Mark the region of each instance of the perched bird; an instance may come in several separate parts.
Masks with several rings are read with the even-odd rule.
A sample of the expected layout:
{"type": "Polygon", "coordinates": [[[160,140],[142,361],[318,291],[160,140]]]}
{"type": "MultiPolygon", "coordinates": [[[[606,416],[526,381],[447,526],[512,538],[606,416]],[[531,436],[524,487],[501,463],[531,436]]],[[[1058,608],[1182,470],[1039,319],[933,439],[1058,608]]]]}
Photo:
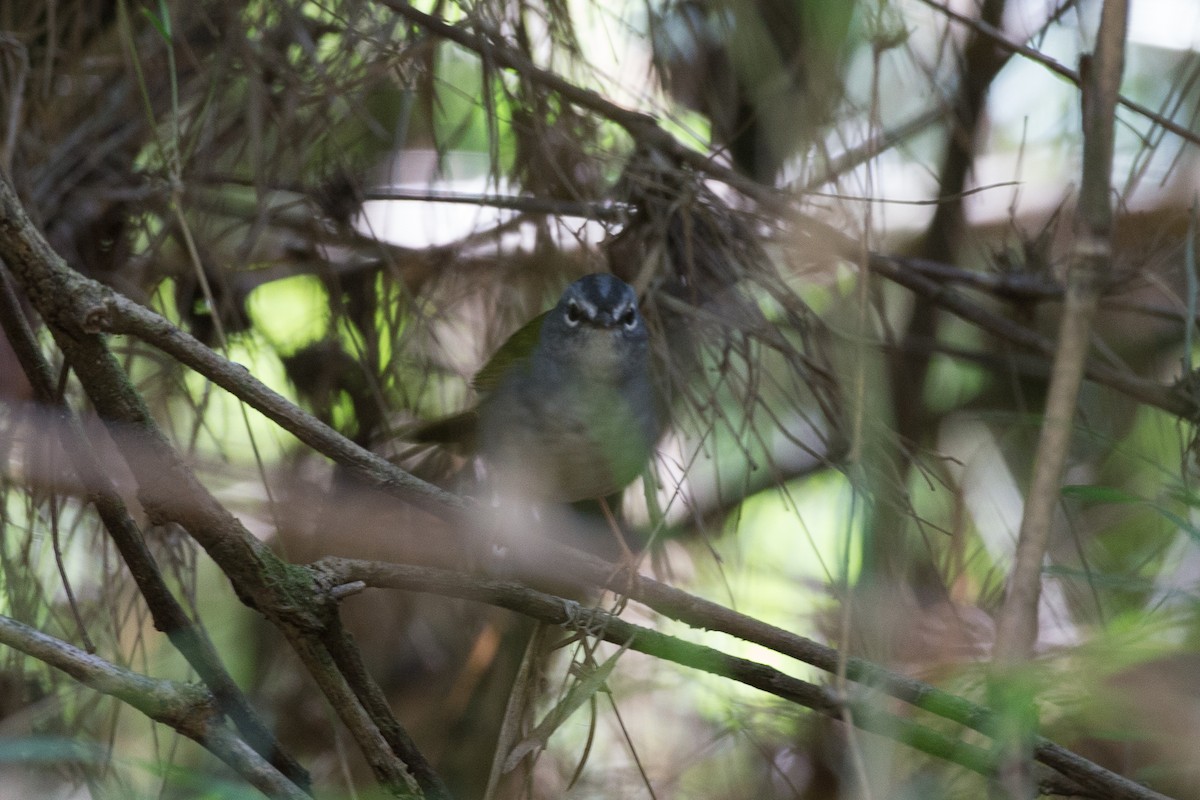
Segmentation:
{"type": "Polygon", "coordinates": [[[595,273],[571,283],[554,308],[530,322],[507,341],[475,378],[475,387],[483,396],[477,408],[424,424],[408,437],[411,441],[457,444],[482,456],[491,489],[535,503],[566,503],[609,496],[634,481],[646,463],[659,432],[649,364],[649,335],[632,286],[607,273],[595,273]]]}
{"type": "MultiPolygon", "coordinates": [[[[602,527],[585,502],[574,509],[556,508],[561,504],[601,500],[621,490],[638,476],[651,455],[659,430],[650,366],[648,331],[633,287],[610,274],[589,274],[568,286],[555,306],[518,330],[493,355],[472,382],[481,399],[475,407],[422,424],[404,435],[408,441],[440,444],[464,454],[479,455],[485,470],[483,489],[504,513],[485,505],[489,555],[505,554],[486,566],[508,577],[510,569],[539,589],[590,604],[596,601],[590,588],[567,578],[560,584],[561,568],[538,544],[542,535],[613,561],[630,553],[625,534],[609,515],[602,527]],[[538,535],[525,548],[495,547],[497,542],[509,544],[532,532],[538,535]]],[[[463,717],[462,729],[476,742],[512,757],[515,748],[531,734],[528,725],[511,726],[510,719],[528,721],[546,669],[544,663],[559,637],[547,635],[547,627],[518,615],[489,623],[489,630],[500,629],[501,637],[488,677],[481,681],[463,717]]],[[[493,775],[502,785],[523,787],[528,765],[493,775]]],[[[466,796],[493,794],[480,785],[462,790],[466,796]]],[[[468,777],[474,774],[465,764],[449,774],[468,777]]],[[[458,748],[464,754],[478,750],[458,748]]]]}

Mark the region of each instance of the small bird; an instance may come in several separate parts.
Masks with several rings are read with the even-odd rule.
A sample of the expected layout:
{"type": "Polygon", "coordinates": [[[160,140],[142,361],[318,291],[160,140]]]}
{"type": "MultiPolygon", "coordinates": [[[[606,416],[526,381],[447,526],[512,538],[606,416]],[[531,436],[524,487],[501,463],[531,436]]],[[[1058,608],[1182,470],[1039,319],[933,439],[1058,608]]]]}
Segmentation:
{"type": "Polygon", "coordinates": [[[476,376],[475,387],[483,396],[477,408],[425,424],[407,437],[414,442],[458,443],[482,456],[491,488],[533,503],[565,503],[605,497],[622,489],[638,476],[648,459],[659,432],[649,361],[649,334],[632,286],[607,273],[595,273],[571,283],[554,308],[530,322],[511,337],[476,376]]]}

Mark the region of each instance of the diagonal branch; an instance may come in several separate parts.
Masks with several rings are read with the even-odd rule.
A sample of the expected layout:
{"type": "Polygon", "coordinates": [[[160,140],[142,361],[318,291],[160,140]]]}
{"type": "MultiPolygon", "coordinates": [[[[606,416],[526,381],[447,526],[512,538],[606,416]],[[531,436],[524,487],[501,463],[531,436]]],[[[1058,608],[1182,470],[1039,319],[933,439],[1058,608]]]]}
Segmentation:
{"type": "MultiPolygon", "coordinates": [[[[877,274],[917,294],[928,297],[938,306],[998,338],[1044,356],[1052,357],[1056,349],[1053,340],[975,302],[968,296],[947,285],[943,274],[931,269],[928,261],[896,257],[874,252],[868,254],[867,267],[877,274]]],[[[1178,387],[1162,385],[1106,364],[1088,361],[1084,373],[1089,379],[1117,390],[1130,397],[1166,411],[1185,420],[1200,421],[1200,404],[1178,387]]],[[[838,230],[815,220],[804,220],[810,235],[831,243],[835,252],[849,261],[857,261],[862,253],[859,244],[838,230]]]]}
{"type": "MultiPolygon", "coordinates": [[[[31,223],[6,176],[0,175],[0,254],[48,326],[71,368],[122,452],[138,484],[138,496],[150,519],[158,523],[177,522],[201,545],[228,578],[242,601],[265,615],[288,638],[361,746],[379,781],[401,789],[396,777],[404,775],[405,765],[373,731],[319,639],[338,610],[325,593],[312,591],[311,573],[281,561],[207,490],[158,428],[143,401],[91,320],[106,309],[103,301],[117,296],[110,290],[73,272],[31,223]],[[298,594],[310,602],[295,602],[298,594]]],[[[433,774],[423,763],[416,772],[433,774]]]]}
{"type": "Polygon", "coordinates": [[[369,719],[392,751],[398,754],[408,767],[428,800],[449,800],[450,796],[440,778],[425,759],[406,730],[398,723],[392,714],[386,697],[379,685],[368,671],[361,654],[349,632],[341,625],[340,620],[335,620],[324,640],[329,653],[369,719]]]}
{"type": "Polygon", "coordinates": [[[269,797],[293,800],[310,800],[310,795],[278,771],[222,724],[218,704],[209,692],[196,686],[148,677],[116,665],[5,616],[0,616],[0,643],[65,672],[84,685],[121,700],[153,719],[196,741],[269,797]]]}
{"type": "Polygon", "coordinates": [[[556,73],[538,66],[522,53],[419,10],[403,0],[375,0],[380,4],[440,38],[454,42],[477,53],[489,63],[518,72],[523,76],[559,94],[565,101],[601,115],[624,129],[639,143],[656,149],[678,161],[721,181],[765,205],[778,207],[782,201],[781,194],[715,162],[709,155],[685,147],[649,114],[625,108],[605,98],[597,92],[572,83],[556,73]]]}
{"type": "Polygon", "coordinates": [[[90,282],[102,296],[94,298],[85,314],[89,325],[98,330],[135,336],[178,360],[259,411],[315,450],[354,470],[361,479],[393,496],[436,514],[447,515],[466,506],[463,500],[398,468],[378,455],[359,446],[271,389],[239,365],[226,359],[158,314],[94,282],[90,282]]]}
{"type": "MultiPolygon", "coordinates": [[[[329,557],[311,565],[323,585],[352,584],[420,591],[464,598],[507,608],[548,623],[582,631],[660,658],[729,677],[840,720],[843,704],[829,690],[798,680],[770,668],[629,623],[614,616],[532,588],[516,580],[500,580],[441,569],[372,561],[329,557]]],[[[571,578],[578,580],[569,589],[594,588],[611,581],[615,590],[630,589],[630,597],[669,617],[699,629],[719,631],[831,672],[837,668],[837,650],[647,578],[614,573],[612,565],[552,543],[539,543],[550,547],[543,564],[554,565],[532,583],[547,583],[561,588],[571,578]]],[[[995,735],[994,713],[965,699],[859,659],[847,659],[847,676],[915,706],[991,736],[995,735]]],[[[1095,797],[1134,800],[1164,800],[1162,795],[1103,768],[1042,737],[1035,740],[1037,760],[1064,776],[1050,784],[1055,790],[1095,797]]],[[[863,727],[987,775],[994,761],[981,751],[911,723],[888,729],[899,720],[881,716],[877,710],[854,702],[853,719],[863,727]]]]}
{"type": "Polygon", "coordinates": [[[79,420],[55,393],[53,376],[20,310],[7,270],[0,264],[0,325],[12,344],[39,402],[56,412],[58,424],[54,425],[89,499],[121,555],[147,604],[157,629],[163,631],[213,693],[220,710],[229,716],[249,743],[299,787],[307,790],[311,784],[308,774],[291,756],[284,752],[275,737],[259,717],[224,666],[205,630],[191,620],[171,592],[142,534],[87,439],[79,420]]]}
{"type": "MultiPolygon", "coordinates": [[[[871,254],[869,264],[871,269],[884,277],[917,293],[931,298],[935,304],[1001,339],[1045,356],[1053,356],[1056,350],[1054,341],[1002,315],[984,308],[963,294],[914,270],[904,269],[904,259],[896,259],[883,255],[871,254]]],[[[1090,379],[1113,388],[1137,400],[1162,409],[1182,419],[1194,421],[1200,420],[1200,409],[1195,400],[1176,387],[1159,384],[1107,364],[1087,361],[1083,373],[1090,379]]]]}

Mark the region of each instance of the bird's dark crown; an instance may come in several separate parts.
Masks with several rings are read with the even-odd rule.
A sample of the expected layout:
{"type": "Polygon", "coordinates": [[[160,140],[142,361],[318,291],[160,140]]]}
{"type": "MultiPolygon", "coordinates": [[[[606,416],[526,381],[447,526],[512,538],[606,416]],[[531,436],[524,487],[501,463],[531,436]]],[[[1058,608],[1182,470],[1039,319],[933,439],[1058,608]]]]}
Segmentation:
{"type": "Polygon", "coordinates": [[[607,273],[595,273],[581,278],[569,286],[563,295],[556,310],[568,326],[575,326],[582,322],[601,327],[615,327],[621,324],[631,329],[640,322],[636,294],[627,283],[607,273]]]}

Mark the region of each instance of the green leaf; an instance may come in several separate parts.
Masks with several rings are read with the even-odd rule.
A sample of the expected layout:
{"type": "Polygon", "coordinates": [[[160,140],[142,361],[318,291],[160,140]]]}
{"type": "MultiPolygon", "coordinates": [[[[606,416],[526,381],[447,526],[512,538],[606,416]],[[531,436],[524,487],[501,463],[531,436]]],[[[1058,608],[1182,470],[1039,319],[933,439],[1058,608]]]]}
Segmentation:
{"type": "Polygon", "coordinates": [[[1200,541],[1200,530],[1191,521],[1184,518],[1164,507],[1157,505],[1150,506],[1162,516],[1185,532],[1195,540],[1200,541]]]}
{"type": "Polygon", "coordinates": [[[159,13],[157,16],[148,9],[141,9],[143,15],[150,23],[164,40],[168,44],[172,44],[172,31],[169,12],[166,6],[165,0],[158,0],[159,13]]]}
{"type": "Polygon", "coordinates": [[[109,756],[105,748],[69,738],[49,736],[32,736],[0,742],[0,764],[23,763],[86,763],[101,765],[106,764],[109,756]]]}
{"type": "Polygon", "coordinates": [[[1136,504],[1145,502],[1143,498],[1115,487],[1088,485],[1067,485],[1062,487],[1061,492],[1062,496],[1094,503],[1136,504]]]}

